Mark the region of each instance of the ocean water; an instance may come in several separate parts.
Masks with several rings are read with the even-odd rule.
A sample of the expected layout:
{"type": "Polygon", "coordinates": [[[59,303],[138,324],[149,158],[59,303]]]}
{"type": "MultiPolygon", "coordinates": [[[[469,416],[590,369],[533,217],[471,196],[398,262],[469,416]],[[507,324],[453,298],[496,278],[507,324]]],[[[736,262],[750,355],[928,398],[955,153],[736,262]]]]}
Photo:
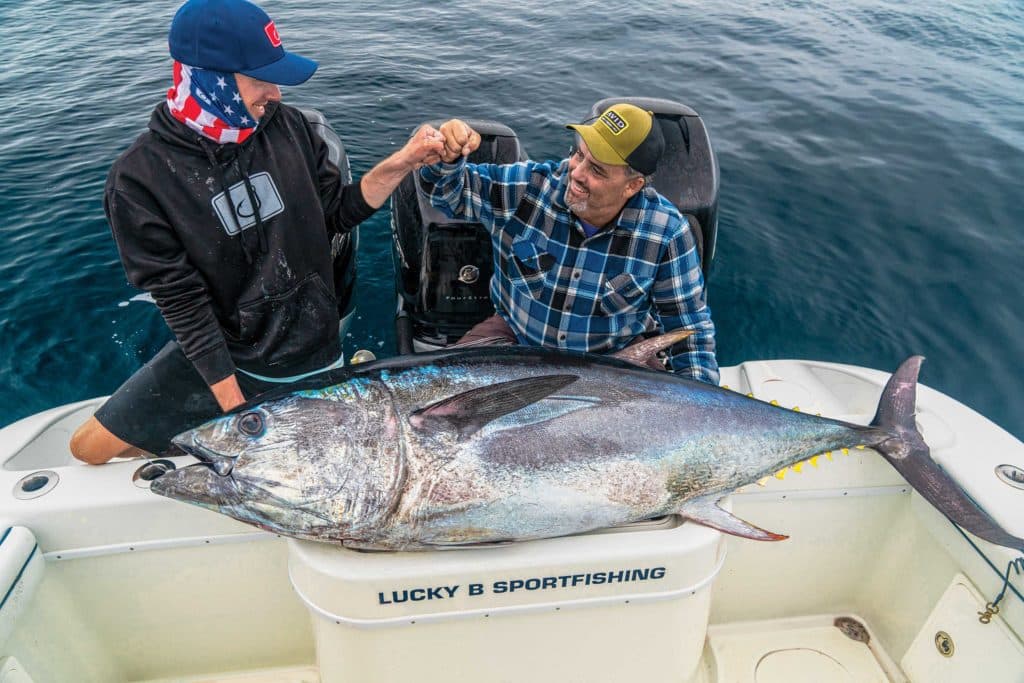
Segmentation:
{"type": "MultiPolygon", "coordinates": [[[[658,96],[684,102],[703,115],[718,154],[722,174],[720,241],[709,285],[722,365],[753,359],[810,358],[890,369],[912,352],[927,355],[921,381],[962,401],[1024,439],[1024,395],[1018,382],[1024,359],[1024,210],[1024,4],[1016,0],[892,3],[879,0],[625,3],[461,0],[377,4],[265,1],[288,48],[321,61],[313,80],[285,91],[285,101],[322,110],[343,138],[357,176],[396,148],[422,120],[451,116],[493,118],[514,127],[533,158],[562,157],[571,139],[561,124],[582,118],[595,100],[614,95],[658,96]]],[[[56,405],[110,392],[170,337],[156,309],[127,284],[102,212],[102,188],[109,165],[140,131],[171,82],[165,32],[178,2],[9,0],[0,5],[0,109],[5,115],[0,138],[0,425],[56,405]]],[[[369,348],[381,356],[394,354],[392,271],[387,213],[383,210],[363,226],[359,258],[361,306],[345,349],[369,348]]]]}

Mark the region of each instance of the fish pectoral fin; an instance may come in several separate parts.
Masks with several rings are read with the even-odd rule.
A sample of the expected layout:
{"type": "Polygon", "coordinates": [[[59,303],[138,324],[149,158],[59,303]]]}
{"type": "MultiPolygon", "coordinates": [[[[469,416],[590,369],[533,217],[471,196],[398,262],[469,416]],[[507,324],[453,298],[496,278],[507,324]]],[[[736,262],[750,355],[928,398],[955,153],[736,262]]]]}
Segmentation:
{"type": "Polygon", "coordinates": [[[657,353],[670,347],[693,334],[693,330],[679,329],[652,337],[631,345],[612,354],[613,357],[620,359],[641,367],[649,367],[649,362],[656,357],[657,353]]]}
{"type": "Polygon", "coordinates": [[[490,422],[530,405],[547,397],[579,379],[577,375],[545,375],[508,381],[463,392],[413,412],[408,421],[415,429],[422,430],[438,429],[455,431],[462,438],[468,437],[490,422]]]}
{"type": "Polygon", "coordinates": [[[773,533],[755,526],[735,516],[718,506],[716,497],[702,497],[686,501],[677,513],[682,517],[702,525],[733,535],[760,541],[774,541],[785,540],[788,536],[773,533]]]}

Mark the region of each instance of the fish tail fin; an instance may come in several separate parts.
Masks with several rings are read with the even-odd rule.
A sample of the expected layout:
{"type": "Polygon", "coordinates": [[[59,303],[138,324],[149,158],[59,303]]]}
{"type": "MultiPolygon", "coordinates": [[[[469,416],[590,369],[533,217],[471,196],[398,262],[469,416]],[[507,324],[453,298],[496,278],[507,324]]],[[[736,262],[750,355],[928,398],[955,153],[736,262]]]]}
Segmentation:
{"type": "Polygon", "coordinates": [[[883,391],[871,426],[881,429],[894,437],[883,441],[875,446],[887,459],[902,459],[912,456],[924,457],[930,459],[930,451],[918,429],[915,422],[917,382],[921,366],[924,360],[923,356],[917,355],[906,359],[890,377],[883,391]]]}
{"type": "Polygon", "coordinates": [[[930,450],[916,426],[915,415],[917,380],[923,356],[912,356],[903,362],[890,378],[882,394],[872,426],[889,435],[873,446],[904,478],[920,494],[951,521],[977,536],[990,542],[1024,552],[1024,540],[1008,532],[979,505],[930,455],[930,450]]]}

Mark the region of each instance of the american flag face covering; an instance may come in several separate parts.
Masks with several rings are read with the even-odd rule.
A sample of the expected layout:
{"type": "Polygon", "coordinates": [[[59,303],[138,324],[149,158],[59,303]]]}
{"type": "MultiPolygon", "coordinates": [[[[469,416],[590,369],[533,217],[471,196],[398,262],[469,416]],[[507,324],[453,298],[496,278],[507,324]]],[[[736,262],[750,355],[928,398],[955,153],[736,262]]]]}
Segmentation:
{"type": "Polygon", "coordinates": [[[257,121],[252,119],[239,94],[234,74],[187,66],[175,60],[173,69],[174,85],[168,91],[167,103],[171,114],[178,120],[204,136],[220,144],[229,143],[241,143],[256,130],[257,121]]]}

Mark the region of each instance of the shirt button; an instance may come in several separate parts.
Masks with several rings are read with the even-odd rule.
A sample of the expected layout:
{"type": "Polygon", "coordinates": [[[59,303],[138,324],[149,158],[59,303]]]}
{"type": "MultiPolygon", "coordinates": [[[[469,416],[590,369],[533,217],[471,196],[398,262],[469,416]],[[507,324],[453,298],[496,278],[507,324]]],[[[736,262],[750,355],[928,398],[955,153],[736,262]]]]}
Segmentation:
{"type": "Polygon", "coordinates": [[[565,341],[566,337],[566,334],[563,333],[558,335],[560,336],[558,337],[560,341],[565,341]]]}
{"type": "Polygon", "coordinates": [[[574,271],[572,276],[574,279],[578,279],[581,275],[581,273],[578,269],[577,271],[574,271]]]}

